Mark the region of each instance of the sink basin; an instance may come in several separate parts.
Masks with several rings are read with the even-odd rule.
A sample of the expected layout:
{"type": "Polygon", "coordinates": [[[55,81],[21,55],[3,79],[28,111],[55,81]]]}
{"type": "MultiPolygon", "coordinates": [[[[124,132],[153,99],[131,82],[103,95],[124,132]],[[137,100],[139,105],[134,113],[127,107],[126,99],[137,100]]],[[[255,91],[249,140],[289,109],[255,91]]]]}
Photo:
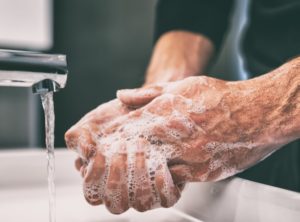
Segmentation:
{"type": "MultiPolygon", "coordinates": [[[[270,221],[274,222],[279,221],[299,221],[300,215],[300,194],[293,192],[237,178],[230,179],[215,183],[192,183],[187,186],[182,195],[182,197],[174,207],[167,209],[157,209],[143,213],[130,209],[126,213],[119,215],[114,215],[108,212],[104,206],[90,206],[84,199],[81,188],[81,178],[74,168],[74,164],[75,154],[64,149],[56,150],[56,204],[57,222],[99,222],[103,221],[110,222],[166,222],[209,221],[234,222],[270,221]]],[[[31,150],[0,151],[0,220],[7,222],[37,222],[48,221],[48,195],[46,175],[46,158],[45,150],[31,150]]]]}

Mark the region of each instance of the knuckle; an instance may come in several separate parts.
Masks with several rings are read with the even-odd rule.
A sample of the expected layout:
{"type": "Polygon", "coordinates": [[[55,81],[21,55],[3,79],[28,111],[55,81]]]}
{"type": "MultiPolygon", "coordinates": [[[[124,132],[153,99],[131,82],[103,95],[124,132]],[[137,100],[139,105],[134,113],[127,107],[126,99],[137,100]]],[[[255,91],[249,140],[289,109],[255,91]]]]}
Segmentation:
{"type": "Polygon", "coordinates": [[[68,130],[65,134],[64,137],[66,144],[67,147],[71,149],[76,147],[77,145],[76,132],[75,134],[74,130],[70,130],[72,129],[68,130]]]}
{"type": "Polygon", "coordinates": [[[209,77],[203,75],[201,76],[192,76],[185,79],[186,83],[188,84],[192,84],[199,83],[201,85],[207,85],[209,80],[209,77]]]}
{"type": "Polygon", "coordinates": [[[64,138],[66,142],[70,140],[73,136],[73,134],[72,130],[68,130],[64,135],[64,138]]]}

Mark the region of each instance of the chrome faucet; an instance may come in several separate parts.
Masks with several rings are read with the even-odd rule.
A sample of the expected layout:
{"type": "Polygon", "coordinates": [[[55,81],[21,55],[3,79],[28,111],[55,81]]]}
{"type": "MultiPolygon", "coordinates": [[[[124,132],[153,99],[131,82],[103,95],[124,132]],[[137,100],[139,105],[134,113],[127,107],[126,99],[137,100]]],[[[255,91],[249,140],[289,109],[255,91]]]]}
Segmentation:
{"type": "Polygon", "coordinates": [[[65,87],[67,79],[68,72],[67,67],[66,56],[57,54],[46,54],[34,52],[25,51],[7,50],[0,50],[0,86],[21,87],[32,87],[32,92],[40,94],[53,91],[53,93],[65,87]]]}

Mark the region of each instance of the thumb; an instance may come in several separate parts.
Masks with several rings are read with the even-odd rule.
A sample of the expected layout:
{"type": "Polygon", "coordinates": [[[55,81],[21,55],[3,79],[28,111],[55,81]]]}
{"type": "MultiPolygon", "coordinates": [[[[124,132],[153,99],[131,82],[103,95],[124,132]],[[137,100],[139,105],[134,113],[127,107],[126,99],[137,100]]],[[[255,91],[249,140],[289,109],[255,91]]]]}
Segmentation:
{"type": "Polygon", "coordinates": [[[117,98],[124,104],[128,106],[141,106],[146,104],[150,102],[155,98],[161,95],[163,90],[164,89],[160,86],[154,86],[145,88],[130,89],[118,90],[117,93],[117,98]]]}

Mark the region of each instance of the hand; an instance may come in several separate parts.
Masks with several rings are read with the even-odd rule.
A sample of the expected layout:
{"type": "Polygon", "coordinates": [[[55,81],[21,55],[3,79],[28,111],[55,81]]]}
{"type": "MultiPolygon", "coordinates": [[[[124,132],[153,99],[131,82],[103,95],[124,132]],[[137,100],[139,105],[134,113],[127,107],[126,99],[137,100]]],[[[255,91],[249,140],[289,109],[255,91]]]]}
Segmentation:
{"type": "Polygon", "coordinates": [[[67,147],[77,151],[79,155],[78,159],[75,162],[75,166],[77,170],[81,172],[81,175],[83,175],[87,165],[86,161],[89,157],[94,155],[93,153],[95,149],[95,143],[93,143],[94,138],[90,132],[98,131],[98,135],[95,136],[101,136],[101,132],[108,123],[114,119],[118,117],[126,114],[130,112],[131,108],[122,104],[118,99],[116,99],[99,106],[95,109],[87,114],[75,125],[67,131],[65,135],[65,139],[67,147]]]}
{"type": "Polygon", "coordinates": [[[178,199],[180,194],[178,185],[188,181],[213,181],[222,179],[232,175],[256,162],[265,156],[266,152],[260,151],[259,147],[263,146],[264,133],[255,109],[249,110],[248,102],[255,99],[257,95],[249,84],[236,84],[206,77],[191,77],[181,81],[150,86],[145,89],[118,91],[118,98],[127,105],[136,106],[147,105],[107,122],[100,130],[96,123],[97,115],[90,115],[89,121],[81,121],[66,134],[66,139],[68,146],[75,147],[85,163],[81,168],[84,179],[84,194],[90,204],[99,204],[104,201],[108,209],[114,213],[120,213],[132,207],[140,211],[147,210],[158,204],[165,207],[172,206],[178,199]],[[68,142],[73,138],[78,138],[75,143],[68,142]],[[245,113],[250,111],[250,115],[243,119],[245,113]]]}
{"type": "Polygon", "coordinates": [[[125,105],[145,105],[142,109],[132,112],[128,121],[119,125],[126,129],[130,123],[131,128],[139,129],[130,135],[140,134],[152,137],[152,150],[159,150],[164,147],[162,155],[166,156],[168,165],[174,180],[175,184],[188,181],[216,181],[233,175],[253,165],[287,142],[287,136],[283,137],[281,126],[283,121],[283,114],[280,109],[284,103],[284,97],[271,92],[279,89],[274,82],[272,74],[251,80],[238,82],[228,82],[206,77],[192,77],[176,82],[150,86],[146,89],[122,90],[118,92],[118,97],[125,105]],[[153,97],[143,97],[145,90],[152,91],[153,97]],[[139,127],[138,122],[144,122],[139,127]],[[141,113],[135,115],[132,113],[141,113]]]}
{"type": "Polygon", "coordinates": [[[84,179],[84,194],[86,199],[90,204],[95,205],[101,204],[104,201],[108,209],[113,213],[121,213],[132,207],[140,211],[144,211],[157,206],[169,207],[173,205],[178,199],[180,195],[179,190],[183,188],[175,186],[163,157],[161,157],[162,161],[147,162],[145,155],[145,145],[142,140],[138,143],[132,144],[125,138],[119,138],[115,134],[108,136],[108,125],[115,124],[116,119],[122,119],[124,114],[128,113],[130,109],[125,106],[118,100],[114,100],[100,106],[88,114],[84,117],[66,133],[65,137],[68,148],[75,150],[80,156],[75,163],[77,169],[80,170],[81,174],[84,179]],[[149,164],[153,167],[150,169],[149,164]]]}
{"type": "MultiPolygon", "coordinates": [[[[141,105],[146,105],[107,123],[105,128],[101,128],[100,138],[92,135],[98,135],[98,129],[93,127],[87,134],[84,129],[80,139],[75,139],[76,143],[68,143],[78,148],[79,153],[91,155],[85,155],[86,166],[83,174],[85,183],[85,196],[91,204],[99,204],[104,200],[108,208],[116,214],[124,211],[131,206],[141,211],[149,209],[157,202],[164,206],[171,206],[179,197],[179,192],[176,185],[186,181],[214,181],[227,177],[252,165],[264,158],[279,147],[299,137],[299,91],[299,59],[290,62],[269,74],[251,80],[236,82],[228,82],[206,77],[195,77],[176,82],[149,86],[145,89],[118,91],[118,97],[123,103],[130,106],[141,105]],[[172,181],[167,166],[168,166],[173,177],[172,181]],[[81,147],[85,147],[86,152],[81,152],[81,147]]],[[[80,126],[71,128],[76,137],[79,137],[82,129],[89,128],[89,121],[80,126]]],[[[72,133],[66,133],[67,143],[72,137],[72,133]]]]}

